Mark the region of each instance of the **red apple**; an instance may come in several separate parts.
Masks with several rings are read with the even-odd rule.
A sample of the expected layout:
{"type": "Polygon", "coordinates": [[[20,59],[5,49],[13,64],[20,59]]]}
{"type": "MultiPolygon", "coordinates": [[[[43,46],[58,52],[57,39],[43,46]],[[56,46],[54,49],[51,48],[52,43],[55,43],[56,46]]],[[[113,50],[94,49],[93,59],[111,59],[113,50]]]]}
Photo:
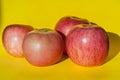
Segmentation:
{"type": "Polygon", "coordinates": [[[80,18],[73,16],[67,16],[63,17],[60,19],[56,25],[55,30],[61,33],[64,39],[66,37],[70,30],[74,25],[83,24],[89,24],[89,21],[85,19],[80,18]]]}
{"type": "Polygon", "coordinates": [[[47,66],[57,63],[59,61],[60,61],[61,58],[63,53],[64,47],[63,41],[61,35],[57,33],[57,32],[50,29],[45,29],[47,28],[43,29],[35,30],[27,34],[24,39],[23,44],[23,49],[24,55],[27,61],[31,64],[35,66],[39,66],[39,67],[43,66],[47,66]]]}
{"type": "Polygon", "coordinates": [[[22,45],[23,39],[26,34],[33,29],[31,26],[25,25],[15,24],[11,24],[13,25],[9,25],[4,29],[2,37],[2,41],[5,48],[10,55],[17,57],[23,57],[22,45]]]}
{"type": "Polygon", "coordinates": [[[68,55],[73,62],[80,65],[85,66],[97,66],[103,64],[103,63],[105,60],[108,54],[109,48],[109,41],[106,31],[102,28],[96,25],[93,25],[88,24],[84,25],[78,25],[74,26],[75,28],[71,30],[66,39],[66,48],[68,55]]]}

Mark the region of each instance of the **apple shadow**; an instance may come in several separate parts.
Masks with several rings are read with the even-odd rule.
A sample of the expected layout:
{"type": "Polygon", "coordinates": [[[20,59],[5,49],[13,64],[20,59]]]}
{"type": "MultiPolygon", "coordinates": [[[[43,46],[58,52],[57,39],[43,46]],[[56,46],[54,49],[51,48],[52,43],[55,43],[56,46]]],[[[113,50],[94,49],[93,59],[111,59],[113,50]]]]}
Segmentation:
{"type": "Polygon", "coordinates": [[[2,19],[2,1],[0,0],[0,27],[1,29],[1,25],[2,21],[1,23],[2,19]]]}
{"type": "MultiPolygon", "coordinates": [[[[67,49],[64,49],[63,54],[59,62],[57,63],[59,63],[67,59],[68,57],[66,50],[67,49]]],[[[58,31],[58,32],[62,37],[64,43],[65,44],[66,39],[65,35],[58,31]]],[[[65,46],[66,45],[64,45],[64,46],[65,46]]]]}
{"type": "Polygon", "coordinates": [[[69,56],[65,53],[64,52],[59,62],[58,63],[65,61],[68,57],[69,56]]]}
{"type": "Polygon", "coordinates": [[[107,59],[106,58],[105,63],[110,61],[111,60],[116,56],[117,56],[120,51],[120,36],[118,34],[111,32],[107,32],[109,39],[109,51],[107,59]]]}

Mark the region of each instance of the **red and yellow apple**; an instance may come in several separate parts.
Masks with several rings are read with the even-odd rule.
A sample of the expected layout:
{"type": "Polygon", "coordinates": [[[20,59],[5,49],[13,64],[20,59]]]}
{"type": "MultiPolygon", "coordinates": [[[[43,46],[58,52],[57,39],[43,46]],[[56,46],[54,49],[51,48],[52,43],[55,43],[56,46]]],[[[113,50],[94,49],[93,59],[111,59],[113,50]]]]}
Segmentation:
{"type": "Polygon", "coordinates": [[[2,41],[5,48],[10,55],[17,57],[23,57],[23,54],[22,45],[24,37],[29,31],[33,30],[33,28],[31,26],[27,25],[15,24],[11,24],[13,25],[9,25],[4,29],[2,37],[2,41]]]}
{"type": "Polygon", "coordinates": [[[69,33],[66,39],[66,47],[67,53],[71,60],[76,64],[83,66],[97,66],[103,64],[105,60],[107,57],[109,49],[109,40],[106,32],[103,28],[98,26],[99,25],[85,24],[83,25],[78,25],[74,26],[74,27],[69,33]]]}
{"type": "Polygon", "coordinates": [[[63,53],[64,47],[63,41],[61,35],[57,32],[53,30],[45,28],[43,29],[34,30],[28,33],[25,37],[23,43],[23,48],[24,56],[29,63],[35,66],[40,66],[38,67],[44,66],[48,66],[56,63],[60,61],[61,58],[63,53]]]}
{"type": "Polygon", "coordinates": [[[72,27],[79,24],[89,24],[89,21],[85,19],[73,16],[64,16],[66,17],[62,17],[58,22],[55,27],[55,30],[59,32],[61,34],[63,34],[61,35],[65,38],[69,32],[72,27]]]}

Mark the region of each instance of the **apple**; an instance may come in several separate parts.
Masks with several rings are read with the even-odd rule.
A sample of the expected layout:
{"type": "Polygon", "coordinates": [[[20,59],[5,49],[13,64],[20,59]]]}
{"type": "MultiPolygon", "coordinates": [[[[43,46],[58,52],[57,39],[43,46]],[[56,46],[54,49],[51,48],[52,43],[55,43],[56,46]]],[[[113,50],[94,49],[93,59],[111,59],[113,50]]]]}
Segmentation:
{"type": "Polygon", "coordinates": [[[41,29],[37,29],[30,32],[25,36],[23,43],[23,50],[25,58],[29,63],[35,66],[41,67],[44,66],[48,66],[56,63],[60,61],[63,53],[64,47],[63,41],[61,35],[57,32],[53,30],[45,28],[41,29]]]}
{"type": "Polygon", "coordinates": [[[55,30],[59,32],[63,37],[65,39],[71,28],[76,25],[81,24],[89,24],[89,21],[85,19],[73,16],[64,16],[66,17],[62,17],[58,22],[55,27],[55,30]]]}
{"type": "Polygon", "coordinates": [[[76,64],[83,66],[98,66],[103,64],[108,54],[109,48],[109,39],[107,34],[105,30],[101,27],[97,25],[85,24],[83,25],[78,25],[74,26],[74,27],[69,33],[66,39],[66,50],[68,55],[72,61],[76,64]]]}
{"type": "Polygon", "coordinates": [[[10,24],[12,25],[8,25],[4,30],[2,36],[2,41],[5,48],[8,53],[13,56],[18,57],[23,57],[22,43],[25,35],[30,31],[34,29],[30,26],[28,25],[14,24],[10,24]]]}

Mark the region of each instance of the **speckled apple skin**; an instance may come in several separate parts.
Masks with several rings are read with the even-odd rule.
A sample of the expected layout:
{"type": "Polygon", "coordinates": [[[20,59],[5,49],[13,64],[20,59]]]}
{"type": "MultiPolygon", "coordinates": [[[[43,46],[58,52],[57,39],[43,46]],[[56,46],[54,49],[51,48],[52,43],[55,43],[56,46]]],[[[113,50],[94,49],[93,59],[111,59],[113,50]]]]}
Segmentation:
{"type": "Polygon", "coordinates": [[[85,19],[73,16],[64,16],[66,17],[62,17],[58,22],[56,25],[55,30],[59,32],[64,36],[66,37],[70,30],[74,25],[83,24],[89,24],[89,21],[85,19]]]}
{"type": "Polygon", "coordinates": [[[90,25],[89,25],[85,27],[79,27],[79,25],[71,31],[67,37],[66,42],[66,48],[68,55],[72,61],[76,64],[83,66],[97,66],[103,64],[105,60],[107,57],[109,49],[109,39],[106,32],[103,28],[99,27],[93,27],[90,25]]]}
{"type": "Polygon", "coordinates": [[[15,24],[11,24],[13,25],[9,25],[4,29],[2,37],[2,41],[5,48],[7,52],[11,55],[15,57],[23,57],[23,53],[22,46],[23,40],[26,34],[32,30],[34,29],[30,26],[28,25],[15,24]]]}

